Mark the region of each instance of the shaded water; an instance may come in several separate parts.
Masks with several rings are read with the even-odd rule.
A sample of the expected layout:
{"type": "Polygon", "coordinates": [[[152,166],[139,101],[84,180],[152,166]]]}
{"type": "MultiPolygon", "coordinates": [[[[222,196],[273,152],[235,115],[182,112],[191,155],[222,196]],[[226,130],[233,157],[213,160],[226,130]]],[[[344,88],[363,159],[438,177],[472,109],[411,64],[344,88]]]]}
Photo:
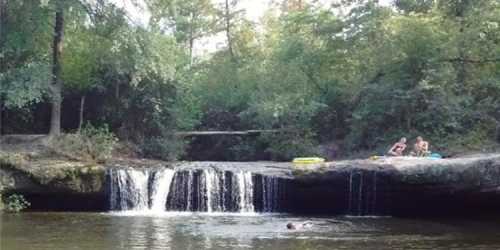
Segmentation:
{"type": "Polygon", "coordinates": [[[49,250],[84,249],[152,249],[272,249],[276,250],[295,249],[454,249],[458,250],[469,249],[500,249],[500,219],[476,220],[442,220],[438,221],[403,219],[384,217],[346,217],[310,218],[287,215],[226,214],[161,213],[149,214],[127,212],[123,213],[38,213],[0,214],[0,250],[16,250],[45,249],[49,250]],[[306,220],[312,221],[314,227],[307,229],[288,232],[285,225],[289,222],[302,222],[306,220]]]}

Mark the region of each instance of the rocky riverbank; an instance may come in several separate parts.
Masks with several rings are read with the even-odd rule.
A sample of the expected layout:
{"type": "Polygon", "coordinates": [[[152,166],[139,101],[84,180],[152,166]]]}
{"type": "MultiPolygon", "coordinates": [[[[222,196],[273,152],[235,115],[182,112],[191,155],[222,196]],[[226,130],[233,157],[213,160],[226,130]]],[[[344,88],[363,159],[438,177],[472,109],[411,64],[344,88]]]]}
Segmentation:
{"type": "Polygon", "coordinates": [[[262,162],[181,162],[175,163],[135,159],[114,159],[105,164],[92,164],[64,159],[52,159],[38,155],[0,151],[0,192],[4,194],[17,193],[24,194],[32,204],[34,209],[51,210],[68,210],[99,211],[108,209],[107,173],[109,169],[122,168],[169,168],[178,170],[215,168],[219,171],[245,171],[261,176],[270,176],[280,179],[286,179],[287,203],[283,210],[287,212],[308,213],[365,215],[405,215],[453,213],[457,214],[500,209],[500,154],[486,154],[450,159],[434,159],[403,157],[331,162],[317,165],[295,166],[290,163],[262,162]]]}
{"type": "Polygon", "coordinates": [[[294,180],[296,184],[296,211],[323,213],[347,213],[355,215],[367,215],[371,214],[388,215],[435,215],[470,214],[491,211],[497,211],[500,207],[500,154],[480,154],[465,157],[448,159],[438,159],[402,157],[381,158],[377,160],[365,160],[343,161],[294,171],[294,180]]]}

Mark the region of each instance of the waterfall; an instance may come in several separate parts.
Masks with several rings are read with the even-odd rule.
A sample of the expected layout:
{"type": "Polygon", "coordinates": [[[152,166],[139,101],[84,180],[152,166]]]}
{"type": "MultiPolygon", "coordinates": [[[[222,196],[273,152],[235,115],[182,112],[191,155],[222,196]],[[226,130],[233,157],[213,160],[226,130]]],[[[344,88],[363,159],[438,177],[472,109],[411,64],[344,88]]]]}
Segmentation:
{"type": "Polygon", "coordinates": [[[229,171],[212,168],[194,169],[181,168],[176,170],[168,169],[130,169],[112,169],[108,170],[110,209],[115,210],[152,211],[156,212],[169,211],[227,212],[251,213],[256,211],[271,212],[277,212],[283,188],[278,178],[253,174],[252,172],[240,170],[229,171]],[[254,183],[256,179],[260,180],[258,189],[254,183]],[[256,204],[260,205],[256,209],[256,204]]]}
{"type": "Polygon", "coordinates": [[[252,174],[249,172],[240,172],[236,174],[237,180],[237,186],[239,191],[238,195],[239,201],[239,211],[244,212],[254,212],[253,197],[253,187],[252,174]]]}
{"type": "Polygon", "coordinates": [[[262,211],[265,212],[276,212],[279,208],[280,198],[281,194],[280,185],[279,179],[274,177],[268,176],[263,176],[262,179],[262,196],[263,194],[262,201],[262,211]]]}
{"type": "Polygon", "coordinates": [[[206,192],[207,202],[206,207],[208,212],[210,213],[214,211],[214,206],[216,206],[215,210],[222,210],[222,208],[218,207],[219,204],[216,200],[214,203],[213,199],[217,199],[220,192],[219,187],[219,181],[217,177],[214,172],[215,171],[204,171],[204,176],[206,188],[206,192]]]}
{"type": "Polygon", "coordinates": [[[110,182],[113,183],[110,188],[110,204],[111,210],[146,210],[149,206],[149,196],[148,192],[149,174],[147,171],[133,170],[132,171],[121,169],[112,169],[109,173],[110,182]]]}
{"type": "Polygon", "coordinates": [[[348,179],[348,195],[347,214],[356,216],[373,215],[377,214],[377,171],[352,170],[349,174],[348,179]]]}
{"type": "Polygon", "coordinates": [[[150,188],[151,190],[151,200],[150,208],[151,210],[160,212],[165,210],[166,208],[167,199],[169,192],[171,184],[175,171],[170,169],[165,169],[154,172],[152,184],[150,188]]]}
{"type": "Polygon", "coordinates": [[[255,175],[252,177],[253,193],[253,200],[254,210],[257,211],[266,213],[283,212],[287,209],[289,209],[288,203],[292,198],[287,196],[293,193],[291,189],[294,185],[289,185],[286,183],[290,180],[286,178],[268,175],[255,175]]]}
{"type": "Polygon", "coordinates": [[[167,210],[190,211],[190,208],[192,199],[190,190],[192,189],[192,178],[193,176],[191,172],[187,171],[176,171],[173,177],[172,186],[171,190],[167,197],[168,197],[167,202],[167,210]]]}
{"type": "Polygon", "coordinates": [[[225,212],[254,212],[253,185],[252,176],[252,172],[236,171],[238,172],[220,171],[213,169],[206,169],[202,170],[181,170],[176,172],[173,183],[173,188],[169,195],[167,203],[168,210],[185,211],[225,212]]]}

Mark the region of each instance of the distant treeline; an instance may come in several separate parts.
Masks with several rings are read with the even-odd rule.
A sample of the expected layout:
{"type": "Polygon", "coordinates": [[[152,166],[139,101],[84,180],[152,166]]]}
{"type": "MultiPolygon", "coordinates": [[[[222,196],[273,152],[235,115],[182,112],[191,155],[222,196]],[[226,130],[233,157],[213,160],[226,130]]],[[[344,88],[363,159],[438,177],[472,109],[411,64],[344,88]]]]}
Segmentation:
{"type": "Polygon", "coordinates": [[[321,155],[331,157],[345,156],[357,152],[384,152],[390,144],[402,136],[410,138],[420,135],[431,142],[432,150],[448,153],[495,148],[500,138],[500,4],[498,0],[395,0],[392,6],[381,6],[374,0],[344,0],[327,7],[311,0],[291,0],[273,1],[259,23],[247,20],[237,1],[183,0],[143,0],[152,17],[146,24],[140,23],[110,1],[60,0],[0,0],[0,133],[5,134],[29,134],[73,132],[88,123],[98,127],[106,125],[123,141],[131,142],[143,156],[167,159],[255,160],[260,159],[286,160],[298,156],[321,155]],[[217,131],[282,130],[286,132],[242,135],[208,135],[179,138],[177,131],[217,131]],[[195,45],[214,35],[225,38],[226,43],[213,53],[200,55],[194,52],[195,45]]]}

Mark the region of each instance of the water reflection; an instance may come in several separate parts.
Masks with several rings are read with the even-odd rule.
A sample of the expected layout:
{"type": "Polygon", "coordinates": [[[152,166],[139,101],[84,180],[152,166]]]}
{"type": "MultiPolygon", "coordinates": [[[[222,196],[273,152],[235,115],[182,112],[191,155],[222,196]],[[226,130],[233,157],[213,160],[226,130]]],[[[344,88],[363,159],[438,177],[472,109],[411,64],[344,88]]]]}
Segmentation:
{"type": "Polygon", "coordinates": [[[125,218],[110,218],[113,220],[113,224],[119,225],[118,227],[114,226],[108,228],[110,236],[110,238],[115,238],[124,249],[126,245],[130,249],[142,250],[153,249],[170,249],[171,233],[171,225],[162,223],[161,218],[147,217],[129,217],[125,218]]]}
{"type": "Polygon", "coordinates": [[[281,215],[251,216],[240,216],[220,214],[216,217],[205,214],[177,213],[151,214],[113,214],[57,213],[26,213],[17,215],[9,214],[1,214],[0,250],[21,249],[25,250],[36,249],[64,250],[69,249],[106,249],[117,250],[132,249],[136,250],[185,249],[191,250],[210,249],[218,250],[233,249],[273,249],[277,250],[332,249],[500,249],[500,238],[495,221],[463,221],[459,220],[439,222],[390,218],[306,218],[281,215]],[[313,229],[290,231],[284,226],[289,222],[300,223],[309,219],[314,225],[313,229]]]}

